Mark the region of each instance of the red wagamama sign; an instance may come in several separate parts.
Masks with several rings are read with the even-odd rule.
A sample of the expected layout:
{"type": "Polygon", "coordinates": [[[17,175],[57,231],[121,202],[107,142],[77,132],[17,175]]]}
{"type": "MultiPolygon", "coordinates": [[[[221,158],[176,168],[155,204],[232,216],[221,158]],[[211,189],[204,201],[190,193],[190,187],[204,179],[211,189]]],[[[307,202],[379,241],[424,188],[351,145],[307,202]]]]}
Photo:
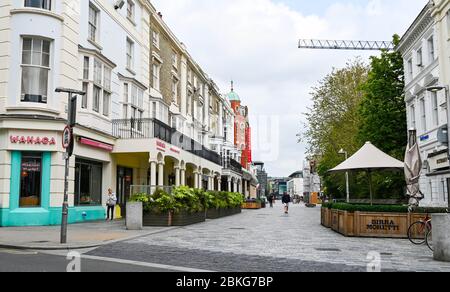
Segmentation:
{"type": "Polygon", "coordinates": [[[51,137],[40,137],[26,136],[28,137],[22,136],[10,136],[10,142],[13,144],[22,144],[41,145],[56,145],[56,142],[55,138],[51,137]]]}

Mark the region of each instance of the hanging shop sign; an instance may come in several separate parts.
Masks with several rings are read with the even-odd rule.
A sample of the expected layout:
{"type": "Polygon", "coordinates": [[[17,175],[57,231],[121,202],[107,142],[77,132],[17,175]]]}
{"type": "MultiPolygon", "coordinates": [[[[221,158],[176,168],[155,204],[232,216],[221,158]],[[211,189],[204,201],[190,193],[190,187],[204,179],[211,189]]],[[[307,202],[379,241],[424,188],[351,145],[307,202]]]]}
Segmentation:
{"type": "Polygon", "coordinates": [[[157,150],[164,152],[166,151],[166,144],[163,142],[158,140],[157,142],[156,140],[156,146],[157,150]]]}
{"type": "Polygon", "coordinates": [[[92,139],[84,138],[81,137],[79,140],[80,143],[84,145],[108,151],[113,151],[113,145],[108,144],[93,140],[92,139]]]}
{"type": "Polygon", "coordinates": [[[56,141],[54,137],[39,136],[33,137],[35,136],[15,136],[11,135],[10,138],[10,142],[13,144],[17,144],[38,145],[56,145],[56,141]]]}

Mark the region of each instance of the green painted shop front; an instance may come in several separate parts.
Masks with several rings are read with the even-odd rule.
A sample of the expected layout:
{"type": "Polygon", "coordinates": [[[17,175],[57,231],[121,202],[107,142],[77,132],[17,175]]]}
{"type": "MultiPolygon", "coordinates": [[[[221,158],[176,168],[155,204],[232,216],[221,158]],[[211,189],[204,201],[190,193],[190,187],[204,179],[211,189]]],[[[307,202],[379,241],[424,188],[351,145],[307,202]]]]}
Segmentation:
{"type": "MultiPolygon", "coordinates": [[[[10,185],[9,208],[0,209],[0,227],[7,227],[32,226],[40,226],[57,225],[61,224],[62,211],[62,207],[50,207],[50,198],[52,167],[52,163],[51,152],[33,152],[11,151],[11,168],[10,185]]],[[[77,223],[100,220],[104,220],[106,216],[105,209],[101,206],[73,206],[69,208],[69,223],[77,223]]]]}

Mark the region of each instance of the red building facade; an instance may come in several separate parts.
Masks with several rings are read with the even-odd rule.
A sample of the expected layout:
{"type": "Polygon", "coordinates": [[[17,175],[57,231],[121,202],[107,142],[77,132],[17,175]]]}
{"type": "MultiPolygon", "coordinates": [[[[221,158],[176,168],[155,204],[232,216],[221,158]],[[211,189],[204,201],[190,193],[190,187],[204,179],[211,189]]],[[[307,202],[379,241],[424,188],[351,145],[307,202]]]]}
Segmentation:
{"type": "Polygon", "coordinates": [[[249,110],[247,106],[242,106],[241,101],[239,96],[234,92],[233,83],[232,84],[231,92],[227,96],[231,104],[231,106],[235,114],[234,129],[234,143],[236,147],[241,153],[241,164],[245,169],[249,170],[250,166],[252,162],[251,137],[251,129],[249,121],[249,110]]]}

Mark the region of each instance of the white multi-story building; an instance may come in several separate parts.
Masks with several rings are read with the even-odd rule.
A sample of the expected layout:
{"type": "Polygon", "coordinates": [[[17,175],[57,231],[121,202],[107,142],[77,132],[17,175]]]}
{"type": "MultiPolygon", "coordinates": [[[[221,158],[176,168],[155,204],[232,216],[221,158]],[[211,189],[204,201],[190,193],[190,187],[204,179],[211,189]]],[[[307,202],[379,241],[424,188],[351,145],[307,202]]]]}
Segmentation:
{"type": "Polygon", "coordinates": [[[290,181],[289,179],[287,186],[288,192],[291,197],[298,196],[304,196],[304,180],[303,171],[297,171],[289,176],[290,181]]]}
{"type": "MultiPolygon", "coordinates": [[[[434,19],[437,38],[437,46],[438,58],[441,60],[450,60],[450,0],[435,0],[432,9],[432,16],[434,19]]],[[[439,62],[440,73],[440,84],[444,89],[442,94],[446,95],[446,104],[449,103],[450,94],[449,90],[450,80],[450,62],[439,62]]],[[[447,183],[445,188],[446,192],[443,191],[444,196],[442,204],[450,207],[450,193],[449,189],[450,183],[450,173],[445,179],[447,183]]],[[[450,108],[448,105],[445,109],[448,118],[450,115],[450,108]]]]}
{"type": "Polygon", "coordinates": [[[440,77],[445,70],[441,70],[441,65],[445,59],[441,54],[441,41],[442,36],[432,16],[433,3],[429,2],[424,8],[400,41],[398,49],[403,54],[405,69],[405,98],[407,113],[407,120],[408,128],[416,129],[422,158],[425,162],[420,181],[421,189],[426,198],[420,203],[424,206],[448,206],[448,180],[450,176],[450,165],[448,157],[448,136],[447,132],[448,122],[448,107],[446,90],[439,90],[443,81],[440,77]]]}
{"type": "Polygon", "coordinates": [[[224,135],[226,142],[233,137],[226,125],[233,125],[233,116],[228,116],[230,106],[220,95],[212,80],[206,75],[190,56],[185,46],[174,35],[148,0],[125,0],[121,6],[114,0],[53,1],[47,0],[24,1],[4,0],[0,5],[0,226],[52,225],[60,223],[64,186],[64,168],[62,134],[67,119],[68,95],[54,92],[56,88],[69,88],[86,92],[86,96],[79,96],[77,106],[77,124],[74,130],[75,141],[74,154],[70,161],[69,190],[69,222],[80,222],[105,218],[105,199],[108,188],[115,190],[121,207],[133,191],[132,186],[172,186],[187,185],[192,187],[219,190],[228,183],[222,183],[222,159],[220,154],[228,146],[217,145],[216,152],[208,149],[214,144],[214,137],[224,135]]]}

